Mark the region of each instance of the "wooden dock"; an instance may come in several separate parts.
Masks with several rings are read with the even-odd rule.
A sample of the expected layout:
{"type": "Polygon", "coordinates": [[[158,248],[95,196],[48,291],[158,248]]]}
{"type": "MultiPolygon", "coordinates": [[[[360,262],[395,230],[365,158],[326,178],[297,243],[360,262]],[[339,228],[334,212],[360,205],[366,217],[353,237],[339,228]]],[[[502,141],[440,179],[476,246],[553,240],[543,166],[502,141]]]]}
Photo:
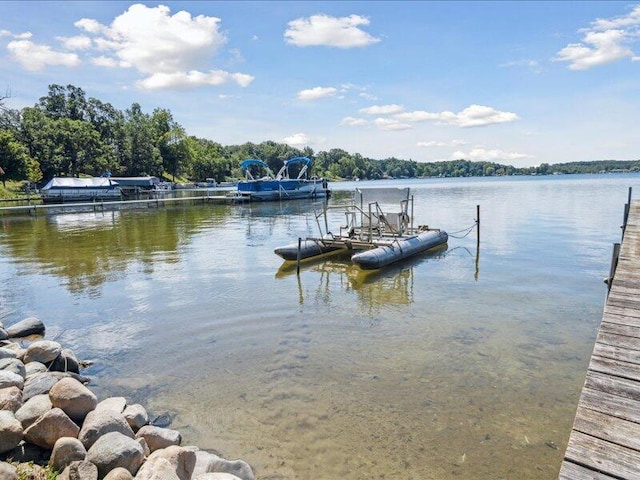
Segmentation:
{"type": "Polygon", "coordinates": [[[559,475],[562,480],[573,480],[640,479],[640,201],[630,202],[626,209],[628,216],[615,272],[605,307],[602,321],[588,369],[568,445],[559,475]]]}
{"type": "Polygon", "coordinates": [[[53,211],[57,213],[65,211],[84,210],[105,211],[118,209],[122,207],[127,208],[144,208],[165,206],[169,204],[188,203],[210,203],[219,204],[240,203],[246,200],[241,197],[234,197],[223,195],[209,195],[205,196],[193,196],[175,197],[171,196],[132,200],[58,203],[50,204],[35,203],[24,205],[17,205],[0,207],[0,214],[17,214],[24,213],[32,215],[36,214],[40,212],[53,211]]]}

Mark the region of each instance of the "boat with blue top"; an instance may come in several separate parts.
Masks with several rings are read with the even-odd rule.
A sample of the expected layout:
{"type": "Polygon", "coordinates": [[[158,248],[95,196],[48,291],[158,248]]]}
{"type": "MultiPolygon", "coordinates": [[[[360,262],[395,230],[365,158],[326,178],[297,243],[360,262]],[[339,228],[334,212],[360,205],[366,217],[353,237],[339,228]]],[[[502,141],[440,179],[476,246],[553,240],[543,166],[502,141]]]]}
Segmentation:
{"type": "Polygon", "coordinates": [[[276,175],[263,160],[255,159],[246,159],[240,165],[245,174],[245,180],[238,182],[237,191],[233,194],[242,199],[246,199],[254,201],[266,201],[328,197],[330,192],[326,178],[309,178],[309,171],[313,160],[307,157],[294,157],[286,161],[276,175]],[[296,164],[299,168],[298,174],[293,179],[290,168],[296,164]]]}
{"type": "Polygon", "coordinates": [[[347,205],[325,206],[324,212],[326,232],[318,237],[312,237],[275,249],[275,253],[288,262],[295,262],[319,258],[328,254],[341,253],[348,253],[353,263],[366,270],[377,269],[435,248],[447,246],[448,234],[440,229],[431,228],[425,225],[413,226],[413,198],[408,187],[400,189],[356,189],[353,203],[347,205]],[[346,219],[346,225],[340,225],[338,233],[332,233],[328,228],[327,211],[332,208],[343,209],[346,219]],[[392,198],[399,199],[400,208],[393,211],[383,205],[392,198]]]}

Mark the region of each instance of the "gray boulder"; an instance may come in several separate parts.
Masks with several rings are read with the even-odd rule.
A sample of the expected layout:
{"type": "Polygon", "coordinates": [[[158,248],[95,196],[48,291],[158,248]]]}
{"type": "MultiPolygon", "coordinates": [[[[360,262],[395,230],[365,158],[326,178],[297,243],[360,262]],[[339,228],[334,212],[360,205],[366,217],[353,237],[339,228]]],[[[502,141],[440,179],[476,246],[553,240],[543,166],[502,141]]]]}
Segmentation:
{"type": "Polygon", "coordinates": [[[17,386],[12,386],[4,389],[0,389],[0,410],[7,410],[15,413],[15,412],[21,408],[23,404],[22,397],[22,392],[17,386]]]}
{"type": "Polygon", "coordinates": [[[50,456],[50,450],[44,449],[38,446],[23,441],[16,447],[10,451],[3,454],[3,458],[9,458],[16,462],[25,463],[32,463],[40,465],[43,465],[47,463],[50,456]]]}
{"type": "Polygon", "coordinates": [[[27,377],[40,373],[44,373],[48,370],[47,366],[39,362],[33,362],[29,363],[25,365],[26,374],[26,378],[27,377]]]}
{"type": "Polygon", "coordinates": [[[6,330],[5,329],[0,327],[0,340],[5,340],[9,338],[9,336],[6,330]]]}
{"type": "Polygon", "coordinates": [[[53,406],[61,409],[74,421],[81,422],[91,410],[95,409],[98,402],[96,395],[76,379],[68,377],[60,380],[50,389],[49,394],[53,406]]]}
{"type": "Polygon", "coordinates": [[[14,386],[18,387],[20,389],[24,389],[24,379],[22,376],[12,372],[0,370],[0,389],[9,387],[14,386]]]}
{"type": "Polygon", "coordinates": [[[193,475],[195,477],[207,473],[228,473],[234,475],[242,480],[255,480],[254,474],[249,464],[242,460],[236,460],[232,461],[224,459],[214,454],[204,451],[199,450],[195,452],[196,458],[196,464],[193,475]]]}
{"type": "Polygon", "coordinates": [[[18,480],[18,477],[16,467],[6,462],[0,462],[0,479],[7,480],[18,480]]]}
{"type": "Polygon", "coordinates": [[[17,447],[20,442],[23,438],[24,432],[21,424],[14,416],[13,412],[6,410],[2,410],[0,413],[0,454],[7,452],[17,447]]]}
{"type": "Polygon", "coordinates": [[[90,449],[95,442],[102,436],[109,433],[116,432],[132,439],[134,438],[134,433],[124,418],[122,414],[111,410],[104,409],[90,411],[85,419],[81,429],[77,438],[84,444],[85,448],[90,449]]]}
{"type": "Polygon", "coordinates": [[[179,446],[182,440],[181,435],[178,431],[166,428],[163,428],[150,425],[146,425],[139,429],[135,436],[137,438],[144,438],[151,452],[171,446],[179,446]]]}
{"type": "Polygon", "coordinates": [[[118,413],[123,413],[127,403],[125,397],[108,397],[97,404],[95,410],[110,410],[114,411],[118,413]]]}
{"type": "Polygon", "coordinates": [[[53,408],[52,404],[48,395],[46,393],[41,395],[37,395],[25,402],[19,410],[17,410],[15,416],[21,423],[24,429],[26,429],[31,425],[39,418],[53,408]]]}
{"type": "Polygon", "coordinates": [[[16,358],[17,357],[16,350],[2,346],[4,347],[0,347],[0,359],[12,358],[16,358]]]}
{"type": "Polygon", "coordinates": [[[50,364],[49,369],[53,371],[79,373],[79,363],[76,356],[71,350],[63,348],[59,356],[50,364]]]}
{"type": "Polygon", "coordinates": [[[240,478],[234,475],[227,473],[217,472],[219,473],[207,473],[201,474],[197,476],[194,476],[192,480],[241,480],[240,478]]]}
{"type": "Polygon", "coordinates": [[[97,466],[100,477],[104,477],[109,472],[117,467],[121,467],[127,470],[134,476],[142,464],[144,459],[142,448],[135,440],[118,432],[111,432],[99,437],[87,452],[86,460],[92,462],[97,466]]]}
{"type": "Polygon", "coordinates": [[[77,437],[80,429],[60,408],[53,408],[39,418],[29,427],[25,430],[24,435],[25,440],[46,449],[52,449],[59,438],[64,437],[77,437]]]}
{"type": "Polygon", "coordinates": [[[7,332],[10,338],[17,338],[24,337],[32,335],[44,335],[45,331],[45,327],[43,323],[38,319],[34,317],[29,317],[7,328],[7,332]]]}
{"type": "Polygon", "coordinates": [[[49,462],[50,466],[57,471],[62,471],[73,462],[82,461],[85,459],[87,452],[85,448],[78,439],[69,437],[63,437],[58,439],[54,445],[49,462]]]}
{"type": "Polygon", "coordinates": [[[47,340],[41,340],[32,343],[28,347],[24,359],[24,363],[28,363],[32,361],[37,361],[45,364],[53,361],[61,354],[62,347],[58,342],[47,340]]]}
{"type": "Polygon", "coordinates": [[[142,405],[138,404],[134,404],[126,407],[124,410],[123,414],[126,420],[133,430],[135,433],[141,428],[149,423],[149,419],[148,414],[146,410],[142,405]]]}
{"type": "Polygon", "coordinates": [[[177,446],[171,446],[164,449],[157,450],[150,455],[137,474],[135,479],[146,480],[165,479],[190,480],[194,470],[196,461],[195,451],[177,446]]]}
{"type": "Polygon", "coordinates": [[[57,478],[57,480],[98,480],[98,469],[93,463],[86,461],[74,461],[65,468],[57,478]]]}
{"type": "Polygon", "coordinates": [[[26,376],[26,369],[24,363],[16,358],[5,358],[0,360],[0,370],[15,373],[23,377],[23,380],[26,376]]]}
{"type": "Polygon", "coordinates": [[[103,480],[133,480],[132,474],[126,469],[121,467],[117,467],[109,472],[104,478],[103,480]]]}
{"type": "Polygon", "coordinates": [[[23,399],[25,402],[36,395],[45,394],[49,394],[50,389],[61,379],[49,372],[35,374],[27,378],[24,384],[23,399]]]}

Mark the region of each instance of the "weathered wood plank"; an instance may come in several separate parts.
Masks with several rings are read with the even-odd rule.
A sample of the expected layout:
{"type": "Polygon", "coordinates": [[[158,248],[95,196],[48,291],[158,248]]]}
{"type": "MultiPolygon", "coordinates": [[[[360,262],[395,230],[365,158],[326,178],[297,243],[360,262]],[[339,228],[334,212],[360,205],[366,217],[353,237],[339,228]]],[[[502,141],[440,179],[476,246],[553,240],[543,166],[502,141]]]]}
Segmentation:
{"type": "Polygon", "coordinates": [[[606,311],[603,316],[602,322],[606,322],[618,324],[623,325],[627,325],[631,326],[640,327],[640,316],[635,317],[621,314],[609,311],[606,311]]]}
{"type": "Polygon", "coordinates": [[[601,322],[600,331],[613,334],[625,336],[636,338],[640,338],[640,328],[634,326],[616,323],[610,322],[606,319],[601,322]]]}
{"type": "Polygon", "coordinates": [[[588,370],[607,374],[616,377],[618,377],[635,381],[639,383],[638,387],[640,388],[640,370],[636,364],[629,363],[627,362],[600,357],[593,355],[588,370]]]}
{"type": "Polygon", "coordinates": [[[620,378],[610,376],[602,373],[589,370],[587,373],[585,381],[585,387],[603,392],[628,398],[636,401],[640,401],[640,383],[631,380],[620,378]]]}
{"type": "Polygon", "coordinates": [[[637,451],[640,450],[640,424],[632,422],[589,409],[583,408],[578,410],[575,419],[573,429],[576,431],[637,451]]]}
{"type": "Polygon", "coordinates": [[[578,410],[583,409],[589,409],[640,424],[640,410],[638,401],[624,397],[588,388],[584,388],[580,398],[578,410]]]}
{"type": "Polygon", "coordinates": [[[623,348],[616,345],[611,345],[598,342],[595,345],[592,355],[594,355],[605,358],[622,361],[638,365],[637,369],[640,368],[640,351],[632,349],[623,348]]]}
{"type": "Polygon", "coordinates": [[[640,339],[635,338],[622,335],[616,335],[601,331],[599,332],[597,339],[597,343],[602,343],[607,345],[611,345],[618,346],[632,350],[640,350],[640,339]]]}
{"type": "Polygon", "coordinates": [[[640,310],[621,307],[607,303],[604,310],[604,315],[614,314],[629,317],[633,317],[640,318],[640,310]]]}
{"type": "Polygon", "coordinates": [[[559,480],[616,480],[615,478],[592,470],[570,462],[564,461],[561,466],[559,477],[559,480]]]}
{"type": "Polygon", "coordinates": [[[565,455],[566,460],[582,465],[607,475],[625,479],[636,479],[640,478],[640,463],[637,451],[609,442],[596,438],[574,430],[571,434],[569,443],[565,455]]]}

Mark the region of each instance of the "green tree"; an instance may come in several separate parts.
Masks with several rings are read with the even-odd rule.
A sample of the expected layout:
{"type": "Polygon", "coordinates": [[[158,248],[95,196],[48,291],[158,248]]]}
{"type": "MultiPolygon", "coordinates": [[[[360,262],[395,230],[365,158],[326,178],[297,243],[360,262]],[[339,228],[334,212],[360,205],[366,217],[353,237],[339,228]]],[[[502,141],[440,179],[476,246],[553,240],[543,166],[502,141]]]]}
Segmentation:
{"type": "Polygon", "coordinates": [[[4,185],[6,180],[29,180],[33,182],[37,182],[43,177],[37,161],[30,157],[25,146],[18,142],[12,133],[6,130],[0,130],[0,166],[4,172],[1,177],[4,185]]]}

